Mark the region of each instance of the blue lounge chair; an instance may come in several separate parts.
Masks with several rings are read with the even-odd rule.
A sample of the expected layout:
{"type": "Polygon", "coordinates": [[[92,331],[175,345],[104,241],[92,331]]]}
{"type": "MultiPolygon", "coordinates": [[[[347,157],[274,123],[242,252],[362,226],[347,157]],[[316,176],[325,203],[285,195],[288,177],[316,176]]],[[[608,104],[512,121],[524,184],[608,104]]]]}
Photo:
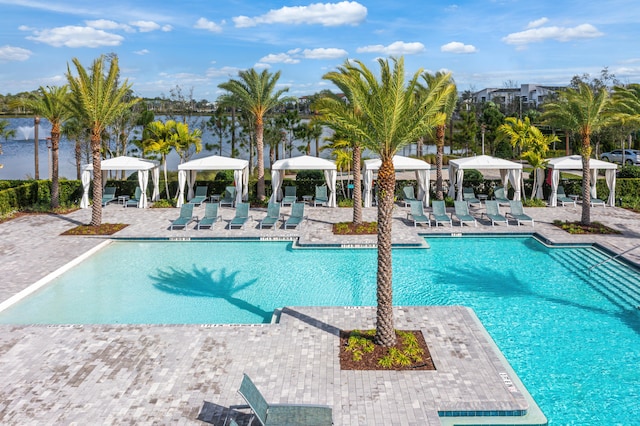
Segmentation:
{"type": "Polygon", "coordinates": [[[284,196],[282,200],[281,199],[281,204],[282,206],[289,205],[293,205],[297,200],[296,191],[296,187],[294,186],[286,186],[284,189],[284,196]]]}
{"type": "Polygon", "coordinates": [[[590,203],[591,207],[594,207],[600,205],[603,207],[606,207],[606,203],[604,200],[597,198],[590,198],[590,203]]]}
{"type": "Polygon", "coordinates": [[[281,426],[290,425],[321,426],[329,426],[333,424],[331,407],[324,405],[298,404],[271,404],[266,401],[264,397],[245,372],[238,392],[246,402],[246,405],[230,405],[225,424],[229,421],[232,412],[243,409],[249,409],[252,413],[251,424],[253,421],[253,417],[257,418],[260,424],[264,426],[277,425],[281,426]]]}
{"type": "Polygon", "coordinates": [[[217,222],[221,219],[221,215],[219,211],[219,203],[205,203],[205,212],[203,217],[199,220],[197,225],[197,229],[205,228],[207,227],[212,229],[216,222],[217,222]]]}
{"type": "Polygon", "coordinates": [[[270,202],[268,204],[267,215],[260,223],[259,227],[262,229],[266,227],[271,227],[271,229],[275,229],[277,223],[281,216],[280,213],[280,203],[270,202]]]}
{"type": "Polygon", "coordinates": [[[236,210],[235,217],[230,221],[228,225],[229,229],[238,228],[243,228],[249,218],[249,203],[236,203],[236,210]]]}
{"type": "Polygon", "coordinates": [[[518,200],[510,201],[510,211],[509,215],[514,218],[517,222],[518,226],[520,226],[522,222],[530,222],[533,227],[534,225],[534,220],[529,216],[524,213],[523,208],[522,202],[518,200]]]}
{"type": "Polygon", "coordinates": [[[419,224],[426,224],[430,227],[431,226],[430,219],[425,215],[422,201],[415,200],[410,202],[411,212],[407,214],[407,218],[413,220],[414,228],[419,224]]]}
{"type": "Polygon", "coordinates": [[[224,191],[219,202],[221,207],[225,205],[230,205],[228,206],[232,207],[235,205],[236,197],[236,190],[235,186],[227,186],[224,191]]]}
{"type": "Polygon", "coordinates": [[[440,223],[449,223],[452,227],[452,220],[450,216],[446,212],[446,206],[444,201],[440,200],[432,200],[432,214],[434,218],[436,228],[440,223]]]}
{"type": "Polygon", "coordinates": [[[576,206],[576,200],[573,198],[567,197],[565,193],[563,185],[559,185],[557,189],[557,196],[556,198],[559,204],[560,203],[563,207],[567,204],[572,204],[575,208],[576,206]]]}
{"type": "Polygon", "coordinates": [[[454,214],[460,223],[460,226],[463,226],[464,222],[468,224],[473,223],[473,225],[477,227],[477,222],[473,216],[469,212],[469,206],[468,202],[464,200],[460,201],[454,201],[454,206],[455,210],[454,214]]]}
{"type": "Polygon", "coordinates": [[[170,228],[172,230],[177,227],[181,227],[186,230],[186,226],[191,222],[197,219],[197,218],[193,216],[193,210],[194,204],[182,204],[180,212],[180,216],[171,223],[170,228]]]}
{"type": "Polygon", "coordinates": [[[464,187],[463,190],[463,200],[464,200],[470,205],[474,204],[481,205],[481,201],[477,198],[473,189],[474,188],[468,187],[464,187]]]}
{"type": "Polygon", "coordinates": [[[405,186],[403,189],[403,199],[405,206],[405,207],[410,205],[412,201],[418,201],[415,197],[414,190],[413,186],[405,186]]]}
{"type": "Polygon", "coordinates": [[[485,203],[486,211],[486,215],[491,221],[492,226],[495,226],[495,223],[505,223],[508,227],[508,221],[505,216],[500,213],[498,201],[494,200],[486,200],[485,203]]]}
{"type": "Polygon", "coordinates": [[[292,204],[292,208],[290,217],[285,221],[284,228],[287,229],[291,228],[295,228],[305,219],[304,214],[304,209],[305,203],[298,203],[296,202],[292,204]]]}
{"type": "Polygon", "coordinates": [[[327,192],[327,188],[326,184],[321,186],[317,186],[315,187],[314,208],[318,205],[327,205],[329,200],[328,197],[327,192]]]}
{"type": "Polygon", "coordinates": [[[208,197],[207,195],[208,187],[206,186],[197,186],[196,189],[194,197],[190,200],[189,201],[190,204],[195,204],[193,205],[199,206],[204,202],[205,202],[208,197]]]}
{"type": "Polygon", "coordinates": [[[116,200],[116,187],[108,186],[104,188],[101,204],[102,202],[103,207],[112,202],[116,200]]]}
{"type": "Polygon", "coordinates": [[[140,199],[142,195],[142,191],[141,191],[140,187],[136,187],[133,197],[128,199],[124,204],[124,207],[138,207],[139,205],[140,199]]]}
{"type": "Polygon", "coordinates": [[[508,206],[510,201],[506,196],[504,187],[496,187],[494,191],[494,197],[495,201],[497,201],[499,205],[504,205],[508,206]]]}

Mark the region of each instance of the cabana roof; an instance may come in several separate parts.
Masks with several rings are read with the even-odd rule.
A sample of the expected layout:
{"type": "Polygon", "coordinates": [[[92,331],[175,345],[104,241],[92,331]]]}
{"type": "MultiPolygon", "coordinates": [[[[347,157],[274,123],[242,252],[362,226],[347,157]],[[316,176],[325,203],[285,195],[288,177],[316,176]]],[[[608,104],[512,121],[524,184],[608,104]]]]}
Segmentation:
{"type": "Polygon", "coordinates": [[[178,170],[241,170],[248,167],[248,161],[243,159],[232,158],[213,155],[214,156],[209,156],[192,160],[179,165],[178,166],[178,170]]]}
{"type": "MultiPolygon", "coordinates": [[[[422,160],[403,156],[395,155],[393,158],[394,169],[399,171],[402,170],[430,170],[432,165],[422,160]]],[[[378,170],[381,165],[381,159],[378,158],[374,159],[364,160],[364,170],[378,170]]]]}
{"type": "MultiPolygon", "coordinates": [[[[565,170],[582,170],[582,157],[579,155],[571,155],[563,157],[553,158],[548,161],[548,167],[552,169],[565,170]]],[[[590,169],[617,169],[618,166],[614,163],[591,158],[589,161],[590,169]]]]}
{"type": "Polygon", "coordinates": [[[305,155],[301,156],[279,160],[273,163],[270,170],[337,170],[336,164],[332,161],[312,156],[305,155]]]}
{"type": "Polygon", "coordinates": [[[522,164],[499,158],[486,155],[478,155],[480,156],[475,156],[450,160],[449,163],[458,166],[455,168],[464,169],[495,170],[496,169],[522,169],[522,164]]]}
{"type": "MultiPolygon", "coordinates": [[[[128,171],[149,170],[160,165],[157,161],[127,156],[120,156],[107,159],[101,161],[101,170],[123,170],[128,171]]],[[[83,170],[93,171],[93,164],[86,164],[83,168],[83,170]]]]}

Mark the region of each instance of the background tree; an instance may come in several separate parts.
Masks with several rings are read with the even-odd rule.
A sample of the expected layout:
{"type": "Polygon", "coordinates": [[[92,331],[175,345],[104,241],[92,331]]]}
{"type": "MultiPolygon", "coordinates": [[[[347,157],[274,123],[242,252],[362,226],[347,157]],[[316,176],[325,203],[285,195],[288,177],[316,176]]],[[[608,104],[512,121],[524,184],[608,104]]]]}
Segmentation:
{"type": "Polygon", "coordinates": [[[264,144],[263,140],[264,122],[264,118],[267,113],[276,107],[282,104],[286,99],[281,98],[282,94],[289,90],[287,88],[276,90],[275,88],[280,76],[280,70],[273,75],[264,69],[259,75],[254,68],[238,72],[239,79],[233,79],[225,83],[220,84],[219,87],[229,92],[237,97],[238,103],[241,107],[243,111],[248,113],[252,116],[254,123],[256,145],[258,162],[257,167],[257,198],[262,202],[265,198],[264,157],[264,144]]]}
{"type": "Polygon", "coordinates": [[[81,165],[84,163],[89,163],[91,159],[90,134],[90,130],[88,126],[80,121],[77,117],[71,117],[62,124],[61,133],[70,141],[74,142],[74,158],[76,169],[76,179],[81,180],[81,165]]]}
{"type": "MultiPolygon", "coordinates": [[[[226,137],[229,135],[230,121],[228,116],[223,108],[219,106],[213,113],[210,118],[206,123],[207,128],[211,130],[218,139],[218,144],[206,144],[206,149],[211,151],[216,148],[218,148],[219,155],[222,156],[222,148],[226,137]]],[[[233,149],[230,157],[234,157],[233,149]]]]}
{"type": "Polygon", "coordinates": [[[70,103],[71,112],[79,118],[81,122],[87,123],[91,131],[91,144],[94,176],[92,216],[90,226],[100,226],[102,218],[102,182],[101,163],[102,157],[100,152],[102,133],[106,126],[110,124],[124,111],[132,107],[139,99],[124,100],[131,86],[126,80],[120,85],[117,78],[119,72],[118,57],[110,58],[109,70],[105,73],[104,65],[105,57],[101,56],[92,63],[90,75],[76,57],[72,61],[78,74],[74,77],[68,64],[67,79],[71,90],[70,103]]]}
{"type": "Polygon", "coordinates": [[[341,68],[342,72],[325,74],[324,78],[349,89],[350,103],[357,111],[343,108],[334,103],[327,105],[321,109],[324,119],[335,129],[354,136],[362,142],[364,146],[380,156],[382,163],[378,173],[379,198],[378,203],[378,245],[376,343],[385,347],[393,346],[396,341],[393,313],[392,292],[392,260],[391,251],[392,215],[395,187],[395,172],[392,158],[401,147],[413,142],[437,124],[437,116],[448,92],[430,92],[428,97],[418,97],[416,93],[421,70],[415,73],[409,80],[405,81],[404,59],[391,59],[392,67],[389,60],[379,59],[380,71],[379,79],[360,61],[346,62],[341,68]]]}
{"type": "MultiPolygon", "coordinates": [[[[15,129],[8,129],[9,124],[10,124],[8,120],[1,119],[0,122],[0,138],[6,139],[4,140],[6,141],[10,137],[15,137],[16,131],[15,129]]],[[[0,156],[2,153],[2,148],[0,143],[0,156]]],[[[0,162],[0,168],[4,167],[3,166],[0,162]]]]}
{"type": "Polygon", "coordinates": [[[611,103],[608,92],[605,88],[601,88],[595,92],[587,83],[580,82],[577,89],[568,88],[560,93],[557,101],[544,104],[543,120],[548,124],[578,133],[581,141],[580,152],[582,159],[582,208],[581,223],[586,226],[590,225],[590,171],[589,162],[592,151],[591,142],[591,135],[610,124],[612,119],[610,112],[611,103]]]}

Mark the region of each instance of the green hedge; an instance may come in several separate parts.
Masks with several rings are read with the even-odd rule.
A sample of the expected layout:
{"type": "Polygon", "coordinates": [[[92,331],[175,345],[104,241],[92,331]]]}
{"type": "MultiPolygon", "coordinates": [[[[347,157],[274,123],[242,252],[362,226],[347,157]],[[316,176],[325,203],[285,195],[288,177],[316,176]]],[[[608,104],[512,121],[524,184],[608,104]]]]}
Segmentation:
{"type": "MultiPolygon", "coordinates": [[[[12,212],[24,210],[39,204],[50,204],[51,200],[51,182],[47,180],[34,180],[30,181],[2,181],[0,187],[5,189],[0,189],[0,215],[5,215],[12,212]],[[8,189],[3,183],[10,182],[8,189]]],[[[82,189],[80,181],[75,181],[61,180],[59,183],[59,197],[60,205],[64,206],[69,205],[78,204],[82,195],[82,189]]]]}

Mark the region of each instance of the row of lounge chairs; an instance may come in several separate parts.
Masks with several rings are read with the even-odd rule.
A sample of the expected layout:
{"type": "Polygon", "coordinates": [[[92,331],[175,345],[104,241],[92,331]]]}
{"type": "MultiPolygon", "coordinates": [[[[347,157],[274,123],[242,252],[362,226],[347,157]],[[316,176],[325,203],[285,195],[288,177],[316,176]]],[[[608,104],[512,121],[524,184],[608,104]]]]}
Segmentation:
{"type": "MultiPolygon", "coordinates": [[[[444,201],[438,200],[433,200],[431,213],[436,227],[440,224],[453,226],[454,217],[462,227],[465,224],[477,226],[477,219],[469,212],[469,203],[465,200],[461,200],[454,201],[454,211],[451,215],[446,212],[446,206],[444,201]]],[[[431,219],[425,212],[421,201],[416,200],[410,202],[411,210],[407,215],[407,219],[413,222],[414,227],[420,224],[427,224],[430,228],[431,224],[431,219]]],[[[498,200],[485,200],[486,212],[482,214],[487,216],[493,227],[497,223],[503,223],[509,226],[509,221],[505,215],[501,214],[498,200]]],[[[523,223],[530,223],[534,227],[534,220],[529,216],[524,213],[521,201],[514,201],[509,201],[510,207],[510,212],[506,214],[515,221],[519,227],[523,223]]]]}
{"type": "MultiPolygon", "coordinates": [[[[102,201],[101,201],[103,208],[107,205],[112,202],[117,201],[118,197],[116,195],[117,188],[112,186],[106,186],[103,191],[102,201]]],[[[140,187],[136,187],[133,197],[126,198],[123,203],[125,207],[136,207],[139,205],[142,194],[140,187]]]]}
{"type": "MultiPolygon", "coordinates": [[[[196,222],[196,229],[200,229],[207,228],[212,229],[217,222],[222,221],[222,217],[220,213],[220,203],[206,203],[204,215],[201,219],[194,215],[193,211],[195,204],[191,203],[186,203],[181,206],[180,214],[178,218],[173,220],[169,228],[172,230],[179,228],[185,229],[191,222],[196,222]]],[[[270,228],[275,229],[277,225],[278,221],[282,221],[284,229],[296,229],[306,218],[304,211],[305,204],[296,202],[292,203],[291,213],[286,221],[280,211],[281,204],[269,202],[267,210],[267,215],[260,221],[259,225],[260,229],[270,228]]],[[[243,229],[246,224],[253,217],[249,215],[250,207],[249,203],[236,203],[234,217],[228,222],[228,229],[243,229]]]]}

